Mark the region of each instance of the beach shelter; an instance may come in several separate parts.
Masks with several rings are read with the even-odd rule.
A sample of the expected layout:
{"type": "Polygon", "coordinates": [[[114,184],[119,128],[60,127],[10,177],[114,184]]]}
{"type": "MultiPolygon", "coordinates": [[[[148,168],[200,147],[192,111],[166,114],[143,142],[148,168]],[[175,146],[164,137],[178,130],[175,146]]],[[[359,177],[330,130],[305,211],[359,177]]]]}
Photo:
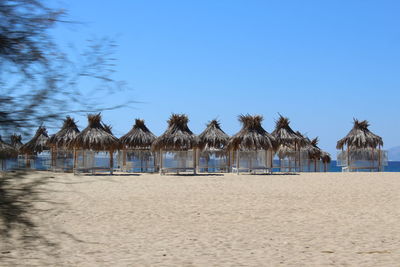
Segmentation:
{"type": "Polygon", "coordinates": [[[321,160],[323,164],[324,168],[324,172],[327,172],[328,171],[328,167],[331,161],[331,158],[330,154],[324,151],[321,151],[321,160]]]}
{"type": "Polygon", "coordinates": [[[20,147],[19,152],[25,155],[25,164],[27,168],[32,168],[42,170],[48,170],[51,164],[50,153],[50,149],[48,145],[48,141],[49,137],[46,129],[44,126],[40,126],[37,130],[33,138],[29,141],[20,147]]]}
{"type": "Polygon", "coordinates": [[[368,120],[361,121],[354,119],[353,127],[346,136],[337,142],[337,149],[341,150],[338,154],[337,162],[338,166],[341,166],[343,171],[373,170],[382,171],[387,164],[387,151],[382,151],[383,141],[381,137],[373,133],[368,129],[369,125],[368,120]]]}
{"type": "Polygon", "coordinates": [[[119,154],[123,153],[119,158],[120,165],[124,171],[139,172],[154,172],[156,169],[156,153],[151,151],[151,146],[154,141],[157,137],[146,127],[144,120],[139,119],[135,119],[135,123],[130,131],[124,135],[119,139],[121,144],[121,150],[119,154]]]}
{"type": "Polygon", "coordinates": [[[7,168],[7,160],[14,159],[18,157],[18,151],[11,145],[4,142],[0,135],[0,152],[1,168],[2,170],[6,170],[7,168]]]}
{"type": "Polygon", "coordinates": [[[276,147],[276,142],[274,137],[262,128],[261,124],[263,117],[258,115],[254,116],[248,115],[239,115],[239,121],[241,122],[242,126],[241,130],[230,138],[227,146],[230,152],[231,163],[230,164],[233,172],[237,172],[238,174],[242,171],[246,172],[254,173],[260,170],[264,172],[268,172],[272,171],[272,166],[273,154],[276,147]]]}
{"type": "Polygon", "coordinates": [[[280,115],[279,119],[276,121],[275,130],[271,133],[275,138],[278,146],[277,151],[277,155],[279,159],[279,164],[278,168],[282,171],[290,171],[294,170],[301,171],[301,162],[300,153],[301,146],[303,146],[305,142],[304,137],[298,134],[290,128],[290,123],[289,119],[280,115]]]}
{"type": "Polygon", "coordinates": [[[222,130],[219,122],[214,119],[207,124],[206,128],[198,137],[198,162],[197,166],[200,171],[212,172],[221,171],[227,171],[229,168],[228,160],[229,156],[229,152],[227,149],[227,145],[229,141],[229,136],[222,130]]]}
{"type": "Polygon", "coordinates": [[[10,136],[11,145],[18,151],[20,149],[23,144],[22,142],[22,138],[21,135],[14,134],[10,136]]]}
{"type": "Polygon", "coordinates": [[[197,138],[195,134],[189,129],[188,124],[189,120],[187,116],[183,114],[172,114],[168,122],[168,128],[162,135],[155,139],[152,145],[152,150],[159,152],[159,170],[161,174],[171,171],[178,173],[182,171],[192,171],[196,174],[196,160],[197,138]]]}
{"type": "Polygon", "coordinates": [[[88,114],[88,126],[75,137],[71,143],[71,145],[75,150],[77,157],[77,165],[74,171],[81,172],[90,171],[93,173],[100,171],[109,170],[112,175],[114,168],[114,154],[120,147],[119,140],[111,133],[111,129],[109,126],[107,131],[101,121],[101,115],[100,114],[88,114]]]}
{"type": "Polygon", "coordinates": [[[21,135],[18,135],[14,133],[14,134],[10,136],[10,143],[18,153],[18,157],[17,158],[13,158],[10,160],[9,160],[13,168],[19,168],[25,166],[25,157],[23,154],[19,153],[20,149],[23,144],[21,135]]]}
{"type": "Polygon", "coordinates": [[[300,166],[302,166],[302,171],[304,171],[304,167],[306,166],[309,168],[306,170],[316,172],[320,170],[321,150],[318,146],[318,137],[315,138],[311,140],[307,137],[305,137],[304,145],[300,148],[301,158],[301,162],[300,166]]]}
{"type": "Polygon", "coordinates": [[[72,170],[74,166],[74,152],[73,148],[72,143],[77,136],[80,132],[73,118],[67,116],[60,130],[49,138],[48,143],[51,150],[52,160],[52,167],[57,170],[72,170]]]}

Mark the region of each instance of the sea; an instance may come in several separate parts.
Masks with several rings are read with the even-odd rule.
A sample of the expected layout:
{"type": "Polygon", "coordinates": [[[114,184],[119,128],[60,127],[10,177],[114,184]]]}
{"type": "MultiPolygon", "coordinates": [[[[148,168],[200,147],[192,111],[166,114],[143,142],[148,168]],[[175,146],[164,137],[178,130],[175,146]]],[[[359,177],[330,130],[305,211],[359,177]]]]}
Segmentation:
{"type": "MultiPolygon", "coordinates": [[[[50,161],[48,157],[44,158],[39,158],[35,161],[34,165],[35,167],[34,168],[38,170],[44,170],[49,169],[49,167],[50,161]]],[[[384,167],[384,172],[400,172],[400,161],[388,161],[388,165],[384,167]]],[[[339,166],[337,166],[337,162],[334,160],[332,160],[329,167],[328,172],[342,172],[342,168],[339,166]]],[[[96,166],[108,166],[109,160],[108,158],[96,158],[96,166]]],[[[6,169],[10,170],[17,167],[19,165],[17,161],[15,160],[7,160],[7,167],[6,169]]],[[[212,169],[213,164],[210,164],[210,166],[209,171],[213,172],[213,167],[212,169]]],[[[274,161],[274,165],[279,165],[279,161],[274,161]]],[[[117,160],[115,157],[114,163],[117,165],[117,160]]],[[[140,168],[137,168],[134,170],[140,172],[140,168]]],[[[137,162],[136,166],[140,166],[140,162],[137,162]]],[[[168,164],[168,162],[165,164],[170,165],[175,165],[173,164],[168,164]]],[[[0,168],[1,170],[1,166],[0,164],[0,168]]]]}
{"type": "MultiPolygon", "coordinates": [[[[388,165],[386,166],[384,166],[384,172],[400,172],[400,161],[388,161],[388,165]]],[[[337,167],[337,163],[334,159],[333,161],[331,161],[329,168],[329,172],[341,172],[342,170],[342,168],[338,166],[337,167]]]]}

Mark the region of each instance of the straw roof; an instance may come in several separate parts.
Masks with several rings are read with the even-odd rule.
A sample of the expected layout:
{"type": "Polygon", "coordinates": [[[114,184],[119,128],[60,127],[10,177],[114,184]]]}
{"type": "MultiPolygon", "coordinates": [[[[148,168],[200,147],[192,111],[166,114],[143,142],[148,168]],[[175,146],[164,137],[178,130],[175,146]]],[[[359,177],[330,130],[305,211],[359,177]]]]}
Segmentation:
{"type": "Polygon", "coordinates": [[[160,149],[172,151],[177,150],[188,150],[197,147],[197,138],[188,127],[189,118],[184,114],[172,114],[168,122],[168,127],[166,131],[153,142],[152,147],[153,150],[158,150],[160,149]]]}
{"type": "Polygon", "coordinates": [[[28,154],[33,154],[40,153],[45,150],[49,150],[48,144],[47,144],[49,137],[46,129],[44,126],[40,126],[36,132],[35,136],[28,142],[21,146],[20,148],[20,152],[28,154]]]}
{"type": "Polygon", "coordinates": [[[261,124],[263,117],[258,115],[254,116],[248,115],[240,115],[239,120],[242,124],[242,129],[237,133],[231,137],[228,143],[228,148],[235,150],[259,150],[266,149],[264,150],[272,149],[276,149],[276,142],[274,137],[262,128],[261,124]]]}
{"type": "Polygon", "coordinates": [[[305,145],[305,148],[301,147],[308,153],[310,159],[319,159],[321,155],[321,150],[318,146],[318,141],[319,143],[318,137],[315,138],[310,141],[310,142],[305,145]]]}
{"type": "Polygon", "coordinates": [[[16,158],[18,155],[18,151],[11,145],[6,143],[2,140],[1,135],[0,138],[0,159],[16,158]]]}
{"type": "Polygon", "coordinates": [[[74,147],[78,149],[82,149],[98,151],[104,151],[115,150],[119,149],[120,145],[118,138],[106,131],[101,122],[101,117],[100,113],[98,114],[88,114],[88,126],[78,134],[71,144],[74,147]]]}
{"type": "Polygon", "coordinates": [[[102,123],[102,126],[105,131],[110,134],[114,134],[112,132],[112,126],[111,125],[102,123]]]}
{"type": "Polygon", "coordinates": [[[298,154],[295,152],[297,152],[294,148],[294,146],[290,145],[279,145],[276,151],[276,155],[281,159],[288,157],[294,158],[298,154]]]}
{"type": "Polygon", "coordinates": [[[324,151],[321,151],[321,159],[323,163],[329,163],[331,162],[331,158],[330,154],[324,151]]]}
{"type": "Polygon", "coordinates": [[[11,140],[11,145],[18,151],[22,145],[23,145],[21,141],[22,139],[21,135],[19,135],[13,134],[13,136],[12,134],[10,138],[11,140]]]}
{"type": "Polygon", "coordinates": [[[198,136],[199,144],[199,148],[203,150],[221,150],[225,148],[228,143],[229,139],[229,137],[221,128],[220,123],[216,120],[215,119],[208,123],[208,124],[205,130],[198,136]]]}
{"type": "Polygon", "coordinates": [[[73,118],[67,116],[60,131],[50,137],[48,143],[51,147],[52,146],[63,148],[66,148],[71,146],[71,144],[76,137],[80,132],[73,118]]]}
{"type": "Polygon", "coordinates": [[[145,124],[144,120],[139,119],[135,119],[135,123],[132,128],[127,134],[123,135],[120,139],[121,145],[122,143],[123,148],[128,149],[150,149],[153,142],[156,138],[156,136],[149,130],[145,124]]]}
{"type": "Polygon", "coordinates": [[[304,138],[293,131],[289,125],[291,121],[287,118],[280,115],[279,119],[276,121],[276,125],[274,130],[271,134],[275,137],[276,141],[279,145],[284,145],[289,146],[297,144],[302,145],[304,145],[304,138]]]}
{"type": "Polygon", "coordinates": [[[368,129],[369,125],[368,121],[364,120],[365,121],[360,121],[354,118],[354,126],[346,136],[342,139],[337,142],[337,149],[342,149],[346,146],[352,148],[376,148],[379,144],[379,146],[383,146],[383,141],[381,137],[373,133],[368,129]]]}

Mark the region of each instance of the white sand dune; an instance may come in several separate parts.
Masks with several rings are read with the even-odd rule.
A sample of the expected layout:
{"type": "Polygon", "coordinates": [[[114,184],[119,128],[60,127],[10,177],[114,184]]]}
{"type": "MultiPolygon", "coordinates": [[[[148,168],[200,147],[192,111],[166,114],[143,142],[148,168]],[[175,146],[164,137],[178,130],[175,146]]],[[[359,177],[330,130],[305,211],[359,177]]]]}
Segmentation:
{"type": "Polygon", "coordinates": [[[298,175],[267,175],[253,176],[228,174],[221,176],[168,176],[150,175],[128,176],[74,176],[70,174],[53,174],[52,183],[46,185],[45,198],[58,203],[37,203],[38,207],[49,210],[36,213],[35,218],[40,232],[53,245],[48,245],[42,240],[34,242],[36,246],[24,248],[18,241],[0,245],[1,265],[109,266],[322,266],[326,265],[349,266],[400,266],[400,173],[329,173],[305,174],[298,175]]]}

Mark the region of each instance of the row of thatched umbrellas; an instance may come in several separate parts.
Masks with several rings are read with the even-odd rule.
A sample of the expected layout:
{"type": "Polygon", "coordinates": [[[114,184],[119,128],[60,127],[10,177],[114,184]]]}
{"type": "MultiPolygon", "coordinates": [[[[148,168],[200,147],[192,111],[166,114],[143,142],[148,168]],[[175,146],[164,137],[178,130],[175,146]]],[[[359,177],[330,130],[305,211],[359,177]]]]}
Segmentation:
{"type": "MultiPolygon", "coordinates": [[[[119,139],[112,134],[111,127],[102,123],[100,114],[88,115],[88,126],[80,132],[73,118],[67,117],[60,131],[49,137],[45,128],[41,125],[32,140],[16,148],[1,141],[1,151],[7,151],[7,147],[11,152],[3,156],[11,156],[17,153],[28,155],[36,154],[49,149],[53,151],[62,150],[80,150],[107,151],[112,155],[114,151],[135,149],[159,151],[182,151],[196,149],[203,151],[243,151],[266,150],[277,154],[280,159],[292,155],[297,155],[296,164],[300,164],[300,157],[298,152],[305,151],[311,160],[321,160],[325,163],[330,163],[330,155],[317,146],[318,138],[311,140],[300,133],[293,131],[289,125],[289,120],[281,115],[277,121],[275,129],[272,133],[268,133],[261,125],[263,116],[240,115],[239,120],[242,124],[241,130],[230,138],[222,129],[219,122],[215,120],[211,121],[200,135],[196,136],[188,127],[188,116],[180,114],[173,114],[168,121],[168,128],[161,136],[157,137],[147,128],[143,120],[137,119],[132,129],[119,139]]],[[[112,166],[114,157],[110,156],[110,166],[112,166]]]]}

